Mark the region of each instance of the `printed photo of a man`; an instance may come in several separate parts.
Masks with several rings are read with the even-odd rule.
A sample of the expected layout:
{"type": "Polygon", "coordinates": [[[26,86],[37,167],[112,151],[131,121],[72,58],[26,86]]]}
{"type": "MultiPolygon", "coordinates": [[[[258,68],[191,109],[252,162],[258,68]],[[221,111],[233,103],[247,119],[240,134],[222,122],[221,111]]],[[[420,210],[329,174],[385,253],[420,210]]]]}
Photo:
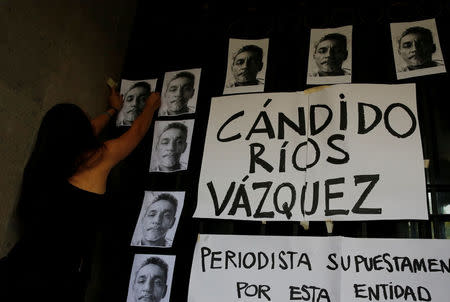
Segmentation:
{"type": "Polygon", "coordinates": [[[187,170],[190,150],[190,142],[193,130],[194,120],[190,119],[191,120],[173,121],[156,121],[153,140],[153,145],[150,166],[150,172],[163,172],[167,173],[185,170],[187,170]]]}
{"type": "Polygon", "coordinates": [[[438,36],[436,24],[434,19],[404,23],[391,23],[392,42],[397,76],[397,79],[401,79],[438,73],[446,72],[445,66],[438,36]]]}
{"type": "Polygon", "coordinates": [[[351,83],[352,53],[352,26],[343,26],[345,27],[322,29],[311,29],[311,34],[308,67],[307,84],[324,84],[347,83],[351,83]]]}
{"type": "Polygon", "coordinates": [[[177,227],[184,203],[184,192],[160,192],[146,191],[140,213],[133,236],[131,245],[134,246],[161,247],[171,247],[174,239],[177,227]]]}
{"type": "Polygon", "coordinates": [[[145,106],[145,102],[150,94],[155,91],[157,79],[151,79],[147,80],[133,81],[126,80],[122,80],[120,91],[120,93],[123,98],[123,105],[120,111],[117,116],[116,122],[116,126],[131,126],[133,122],[140,114],[145,106]]]}
{"type": "Polygon", "coordinates": [[[260,92],[264,91],[265,79],[267,60],[269,39],[255,40],[249,40],[229,39],[228,66],[224,94],[255,92],[260,92]]]}
{"type": "Polygon", "coordinates": [[[185,70],[165,73],[161,102],[161,107],[159,111],[159,116],[172,116],[195,113],[196,109],[198,91],[201,69],[193,69],[189,70],[185,70]]]}
{"type": "Polygon", "coordinates": [[[134,260],[129,283],[127,302],[140,302],[144,301],[149,302],[168,302],[170,298],[171,287],[173,275],[173,271],[175,262],[175,256],[165,255],[136,254],[134,260]]]}

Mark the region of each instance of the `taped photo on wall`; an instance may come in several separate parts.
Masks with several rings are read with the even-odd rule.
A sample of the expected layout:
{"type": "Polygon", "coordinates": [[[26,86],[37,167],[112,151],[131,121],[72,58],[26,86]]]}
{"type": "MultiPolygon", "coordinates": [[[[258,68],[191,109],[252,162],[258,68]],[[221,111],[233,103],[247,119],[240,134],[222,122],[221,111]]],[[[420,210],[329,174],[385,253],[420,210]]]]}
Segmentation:
{"type": "Polygon", "coordinates": [[[156,121],[154,130],[152,152],[150,164],[150,172],[162,172],[166,173],[187,170],[193,130],[194,124],[194,119],[186,119],[188,120],[170,121],[156,121]]]}
{"type": "Polygon", "coordinates": [[[134,232],[131,244],[131,246],[158,247],[164,247],[162,248],[172,247],[173,242],[184,203],[185,192],[181,192],[177,191],[173,192],[150,191],[146,191],[137,223],[134,232]]]}
{"type": "Polygon", "coordinates": [[[143,301],[162,302],[169,302],[171,290],[175,260],[175,256],[169,255],[135,254],[128,289],[127,302],[139,302],[143,301]]]}
{"type": "Polygon", "coordinates": [[[435,19],[429,19],[420,21],[401,23],[390,23],[393,50],[397,79],[402,79],[446,72],[445,66],[436,25],[435,19]]]}
{"type": "Polygon", "coordinates": [[[196,109],[199,87],[201,68],[193,69],[174,71],[165,73],[161,97],[161,105],[158,116],[172,116],[195,113],[196,109]]]}
{"type": "Polygon", "coordinates": [[[310,47],[308,65],[307,84],[324,84],[351,83],[352,63],[352,26],[342,26],[344,27],[321,29],[311,29],[310,47]]]}
{"type": "Polygon", "coordinates": [[[116,127],[125,126],[131,126],[133,122],[142,111],[144,109],[146,100],[151,93],[155,91],[157,82],[157,79],[135,80],[127,80],[123,79],[121,83],[120,93],[123,97],[123,105],[120,111],[117,116],[116,123],[116,127]]]}
{"type": "Polygon", "coordinates": [[[228,62],[227,67],[226,80],[223,94],[245,93],[256,92],[264,92],[265,78],[267,63],[269,43],[269,39],[251,40],[229,39],[228,62]]]}

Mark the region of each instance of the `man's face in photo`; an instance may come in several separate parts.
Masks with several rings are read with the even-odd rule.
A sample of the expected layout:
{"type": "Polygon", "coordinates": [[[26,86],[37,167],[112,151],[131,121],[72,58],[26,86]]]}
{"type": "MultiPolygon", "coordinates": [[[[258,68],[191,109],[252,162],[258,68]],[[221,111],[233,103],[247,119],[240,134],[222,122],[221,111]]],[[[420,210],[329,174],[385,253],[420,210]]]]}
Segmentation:
{"type": "Polygon", "coordinates": [[[399,53],[403,60],[404,60],[408,67],[418,67],[431,63],[432,59],[432,55],[435,49],[434,44],[421,33],[411,33],[402,37],[399,43],[399,53]]]}
{"type": "Polygon", "coordinates": [[[158,160],[159,168],[163,171],[172,171],[177,170],[180,164],[180,158],[182,154],[186,149],[187,145],[186,140],[187,139],[182,130],[175,128],[169,128],[161,134],[156,149],[157,147],[158,160]]]}
{"type": "Polygon", "coordinates": [[[347,59],[348,53],[345,45],[340,41],[332,39],[321,41],[317,46],[315,52],[313,56],[319,70],[319,74],[324,73],[324,74],[333,73],[338,73],[342,71],[342,63],[347,59]]]}
{"type": "Polygon", "coordinates": [[[136,302],[160,302],[163,297],[165,296],[167,289],[166,281],[167,277],[161,267],[155,264],[148,264],[143,267],[137,272],[135,280],[133,286],[133,292],[136,302]]]}
{"type": "Polygon", "coordinates": [[[171,80],[166,90],[165,97],[167,104],[167,109],[169,114],[177,114],[187,112],[187,104],[194,94],[194,83],[189,78],[185,77],[181,77],[171,80]]]}
{"type": "Polygon", "coordinates": [[[232,73],[237,84],[245,85],[247,83],[255,83],[256,81],[257,74],[262,68],[262,62],[258,58],[258,57],[254,52],[250,51],[243,51],[237,55],[234,59],[232,66],[232,73]]]}
{"type": "Polygon", "coordinates": [[[174,224],[175,220],[175,209],[174,205],[170,202],[166,200],[161,199],[154,202],[148,207],[143,219],[143,223],[142,227],[143,237],[144,241],[149,242],[156,242],[162,240],[164,240],[167,232],[174,224]]]}
{"type": "Polygon", "coordinates": [[[134,121],[136,118],[142,111],[145,106],[145,102],[149,95],[149,91],[143,87],[134,87],[125,94],[124,98],[123,107],[124,117],[124,121],[134,121]]]}

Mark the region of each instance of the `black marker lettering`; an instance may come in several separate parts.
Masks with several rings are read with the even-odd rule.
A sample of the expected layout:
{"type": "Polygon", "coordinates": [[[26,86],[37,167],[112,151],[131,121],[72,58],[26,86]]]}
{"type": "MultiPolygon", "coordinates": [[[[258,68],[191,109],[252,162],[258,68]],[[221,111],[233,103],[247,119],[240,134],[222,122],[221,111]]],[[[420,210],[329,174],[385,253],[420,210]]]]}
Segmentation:
{"type": "Polygon", "coordinates": [[[280,157],[279,168],[279,172],[285,172],[286,158],[286,150],[284,148],[287,146],[288,142],[284,142],[280,150],[280,157]]]}
{"type": "MultiPolygon", "coordinates": [[[[343,131],[347,129],[347,103],[344,101],[340,101],[340,127],[339,129],[343,131]]],[[[340,96],[342,100],[345,96],[343,94],[340,95],[340,96]]]]}
{"type": "Polygon", "coordinates": [[[274,168],[266,161],[260,158],[260,156],[264,153],[265,149],[264,145],[263,145],[259,143],[253,143],[251,144],[250,145],[250,162],[249,173],[255,173],[255,168],[256,164],[257,164],[269,172],[272,172],[274,168]],[[255,148],[259,148],[259,149],[256,154],[255,152],[255,148]]]}
{"type": "Polygon", "coordinates": [[[394,136],[398,138],[405,138],[413,134],[417,126],[417,122],[413,113],[406,105],[399,103],[395,103],[390,105],[389,105],[385,112],[384,117],[384,121],[386,129],[394,136]],[[397,107],[404,109],[409,116],[411,120],[412,123],[410,129],[406,132],[404,134],[400,134],[393,129],[390,124],[389,117],[390,114],[392,110],[397,107]]]}
{"type": "Polygon", "coordinates": [[[332,119],[333,113],[331,109],[326,105],[322,105],[318,104],[319,105],[312,105],[310,108],[310,128],[311,136],[318,134],[326,128],[330,123],[332,119]],[[318,128],[316,128],[316,121],[315,116],[316,112],[316,108],[323,108],[327,110],[328,114],[328,115],[324,123],[318,128]]]}
{"type": "Polygon", "coordinates": [[[370,182],[352,209],[352,212],[356,214],[381,214],[383,209],[379,208],[361,208],[362,203],[363,203],[376,184],[379,180],[379,174],[375,174],[373,175],[358,175],[354,176],[355,182],[355,186],[356,186],[361,183],[370,182]]]}
{"type": "Polygon", "coordinates": [[[278,113],[278,139],[284,139],[285,127],[283,126],[287,125],[293,130],[302,136],[306,135],[305,122],[305,115],[304,108],[302,107],[298,107],[298,124],[296,124],[285,115],[282,112],[278,113]]]}
{"type": "Polygon", "coordinates": [[[210,249],[207,247],[202,247],[201,250],[202,267],[202,272],[205,272],[206,271],[205,262],[205,258],[211,254],[211,249],[210,249]]]}
{"type": "Polygon", "coordinates": [[[371,104],[363,103],[358,103],[358,134],[365,134],[369,132],[375,128],[381,120],[382,118],[382,113],[380,109],[376,106],[371,104]],[[375,118],[371,125],[368,127],[366,127],[366,124],[364,107],[368,107],[372,109],[375,113],[375,118]]]}
{"type": "Polygon", "coordinates": [[[269,118],[266,112],[262,110],[259,114],[252,127],[245,139],[249,140],[254,133],[266,133],[269,139],[275,138],[275,133],[269,118]],[[264,123],[264,127],[262,128],[256,128],[262,117],[264,123]]]}
{"type": "Polygon", "coordinates": [[[312,202],[311,209],[310,211],[306,211],[305,208],[305,197],[308,184],[306,181],[303,187],[302,186],[301,201],[301,212],[303,216],[307,215],[311,215],[315,213],[317,209],[318,205],[319,195],[319,181],[317,181],[313,183],[313,198],[312,202]]]}
{"type": "Polygon", "coordinates": [[[243,116],[244,115],[244,111],[240,111],[229,118],[220,128],[217,134],[217,140],[221,142],[227,142],[235,140],[240,138],[241,136],[241,134],[239,133],[233,136],[225,138],[221,138],[221,134],[225,127],[231,122],[239,117],[243,116]]]}
{"type": "Polygon", "coordinates": [[[295,149],[292,156],[292,163],[295,169],[301,171],[306,171],[307,168],[312,168],[319,161],[320,157],[320,149],[318,145],[313,139],[309,138],[308,139],[307,142],[306,142],[300,143],[295,149]],[[307,145],[308,141],[314,147],[315,157],[314,161],[310,164],[307,164],[306,168],[302,167],[300,167],[297,163],[297,155],[300,148],[307,145]]]}
{"type": "Polygon", "coordinates": [[[235,182],[232,182],[229,187],[225,196],[224,200],[223,200],[221,205],[219,206],[217,195],[213,184],[211,180],[210,182],[207,183],[208,188],[212,198],[216,216],[220,216],[228,204],[234,191],[235,186],[235,182]]]}
{"type": "Polygon", "coordinates": [[[337,159],[339,158],[335,158],[328,156],[327,161],[333,164],[344,164],[348,162],[349,160],[349,154],[341,148],[335,145],[333,141],[338,140],[344,141],[345,137],[344,135],[340,134],[335,134],[329,137],[327,142],[330,147],[335,150],[341,152],[344,156],[343,158],[337,159]]]}
{"type": "Polygon", "coordinates": [[[274,213],[273,211],[267,212],[261,212],[263,206],[273,182],[256,182],[252,184],[253,191],[254,190],[262,188],[265,189],[265,190],[253,217],[256,218],[272,218],[274,217],[274,213]]]}
{"type": "Polygon", "coordinates": [[[245,184],[240,184],[236,192],[236,194],[232,205],[228,214],[229,215],[233,216],[235,215],[238,208],[244,208],[246,212],[247,217],[251,216],[251,208],[248,197],[247,192],[245,188],[245,184]],[[242,203],[240,203],[240,200],[242,200],[242,203]]]}
{"type": "Polygon", "coordinates": [[[287,219],[291,219],[292,215],[291,211],[295,204],[296,196],[296,191],[294,186],[290,183],[281,183],[276,189],[273,196],[273,200],[275,208],[278,213],[286,215],[287,219]],[[280,209],[278,202],[278,197],[279,193],[282,188],[288,188],[290,191],[291,198],[290,203],[284,202],[282,205],[282,209],[280,209]]]}
{"type": "Polygon", "coordinates": [[[344,192],[338,192],[330,193],[330,186],[333,185],[342,184],[345,182],[345,178],[341,177],[342,178],[328,179],[325,182],[325,216],[342,215],[348,215],[349,211],[350,210],[338,209],[330,209],[330,199],[341,198],[344,196],[344,192]]]}
{"type": "Polygon", "coordinates": [[[339,266],[338,265],[335,259],[337,255],[336,253],[332,253],[328,255],[328,259],[332,264],[332,266],[328,265],[326,267],[330,270],[334,270],[338,269],[339,266]]]}

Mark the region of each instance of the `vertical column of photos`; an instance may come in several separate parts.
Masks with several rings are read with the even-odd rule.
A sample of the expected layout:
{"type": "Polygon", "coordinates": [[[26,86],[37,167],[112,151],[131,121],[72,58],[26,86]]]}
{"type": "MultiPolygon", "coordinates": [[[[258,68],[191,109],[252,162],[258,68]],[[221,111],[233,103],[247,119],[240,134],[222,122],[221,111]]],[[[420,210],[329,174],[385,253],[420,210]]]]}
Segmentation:
{"type": "MultiPolygon", "coordinates": [[[[161,106],[158,113],[159,120],[155,121],[149,172],[156,172],[169,173],[187,170],[193,131],[194,119],[176,119],[177,116],[194,114],[196,110],[201,69],[193,69],[173,71],[165,73],[161,95],[161,106]]],[[[146,191],[131,242],[132,247],[171,248],[173,243],[184,204],[185,192],[179,191],[146,191]]],[[[170,298],[170,291],[175,261],[175,256],[168,256],[148,254],[136,254],[131,274],[127,301],[161,301],[168,302],[170,298]]]]}

